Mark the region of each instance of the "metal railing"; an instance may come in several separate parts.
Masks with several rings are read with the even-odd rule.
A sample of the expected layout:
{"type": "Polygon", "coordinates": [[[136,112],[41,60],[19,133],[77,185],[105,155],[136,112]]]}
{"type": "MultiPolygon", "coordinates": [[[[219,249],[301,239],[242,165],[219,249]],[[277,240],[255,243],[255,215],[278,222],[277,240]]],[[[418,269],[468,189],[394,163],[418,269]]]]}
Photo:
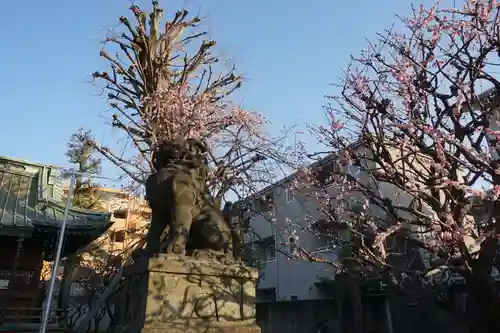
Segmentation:
{"type": "MultiPolygon", "coordinates": [[[[43,310],[42,308],[0,308],[0,325],[5,324],[33,323],[40,323],[41,321],[43,310]]],[[[67,309],[52,309],[50,314],[49,321],[52,324],[66,323],[67,313],[67,309]]]]}
{"type": "Polygon", "coordinates": [[[256,260],[255,263],[255,267],[260,270],[265,268],[267,263],[276,262],[276,258],[270,258],[272,259],[260,260],[256,260]]]}
{"type": "Polygon", "coordinates": [[[333,252],[337,251],[337,249],[331,245],[327,245],[325,246],[319,247],[314,251],[311,252],[315,254],[318,253],[324,253],[333,252]]]}

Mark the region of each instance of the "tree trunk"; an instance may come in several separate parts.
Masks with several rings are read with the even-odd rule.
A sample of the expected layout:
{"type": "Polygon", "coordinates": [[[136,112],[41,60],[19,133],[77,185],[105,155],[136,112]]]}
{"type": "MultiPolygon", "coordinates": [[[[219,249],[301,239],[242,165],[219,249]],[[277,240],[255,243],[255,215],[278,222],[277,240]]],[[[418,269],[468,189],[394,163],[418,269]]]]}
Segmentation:
{"type": "Polygon", "coordinates": [[[479,317],[480,321],[483,325],[485,333],[496,333],[500,332],[500,296],[497,291],[493,282],[491,276],[477,273],[472,272],[464,275],[467,283],[469,295],[472,298],[478,309],[479,317]]]}
{"type": "Polygon", "coordinates": [[[336,284],[336,288],[337,310],[337,328],[338,332],[343,333],[344,331],[344,320],[343,316],[344,310],[344,285],[342,279],[342,274],[337,274],[335,284],[336,284]]]}
{"type": "Polygon", "coordinates": [[[338,299],[337,303],[338,311],[338,325],[341,333],[364,333],[364,321],[362,301],[360,286],[358,281],[354,278],[345,273],[337,274],[337,293],[336,295],[338,299]],[[348,312],[352,312],[353,318],[352,323],[346,318],[348,312]],[[344,306],[346,299],[349,306],[344,306]]]}
{"type": "Polygon", "coordinates": [[[354,322],[353,333],[364,333],[364,320],[362,298],[361,291],[360,287],[359,282],[352,277],[346,275],[345,278],[347,279],[348,283],[347,282],[348,293],[350,297],[350,302],[352,306],[354,318],[354,322]]]}

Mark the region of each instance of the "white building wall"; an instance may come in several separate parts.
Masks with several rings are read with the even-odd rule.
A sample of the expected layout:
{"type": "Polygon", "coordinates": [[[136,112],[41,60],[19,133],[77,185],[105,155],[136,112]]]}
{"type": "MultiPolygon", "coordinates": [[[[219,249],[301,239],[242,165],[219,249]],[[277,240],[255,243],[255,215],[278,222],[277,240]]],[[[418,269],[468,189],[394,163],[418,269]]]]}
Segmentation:
{"type": "MultiPolygon", "coordinates": [[[[337,261],[339,257],[338,250],[330,248],[327,252],[320,250],[326,245],[324,240],[317,238],[311,231],[307,230],[308,222],[318,220],[322,217],[319,211],[319,202],[311,196],[298,196],[290,201],[286,194],[286,184],[281,184],[273,189],[275,208],[273,214],[274,218],[257,216],[250,219],[250,227],[254,233],[261,237],[271,236],[276,230],[276,246],[279,250],[275,259],[265,261],[260,264],[260,278],[257,289],[275,288],[277,300],[290,300],[294,295],[299,299],[319,299],[326,297],[316,285],[322,281],[335,279],[335,267],[330,264],[304,261],[290,260],[286,255],[288,248],[282,244],[287,242],[289,234],[286,229],[291,223],[299,239],[300,246],[321,258],[337,261]]],[[[390,183],[377,183],[381,196],[390,198],[393,202],[404,207],[408,207],[413,199],[410,195],[390,183]]],[[[355,175],[362,183],[367,184],[374,183],[367,172],[360,171],[355,175]]],[[[349,194],[353,202],[363,202],[363,197],[354,191],[349,194]]],[[[373,214],[380,215],[381,218],[386,218],[380,208],[372,206],[370,208],[373,214]]],[[[337,190],[334,186],[326,190],[331,197],[335,197],[337,190]]],[[[431,216],[432,212],[424,207],[423,212],[431,216]]],[[[245,238],[246,243],[252,242],[249,236],[245,238]]],[[[422,253],[424,260],[426,254],[422,253]]],[[[407,219],[413,219],[409,215],[407,219]]]]}
{"type": "Polygon", "coordinates": [[[250,219],[250,229],[259,236],[250,239],[251,232],[246,235],[245,240],[248,246],[251,241],[271,236],[275,237],[277,250],[274,259],[263,261],[259,263],[260,278],[258,284],[259,289],[275,288],[276,301],[321,299],[327,297],[314,284],[328,281],[333,281],[335,277],[335,267],[327,263],[313,262],[291,259],[289,246],[287,245],[290,225],[296,232],[300,246],[309,251],[317,258],[338,262],[337,250],[319,250],[325,245],[323,241],[307,230],[308,221],[320,219],[319,205],[310,198],[298,197],[288,201],[287,195],[284,188],[273,188],[275,204],[275,210],[267,216],[257,215],[250,219]],[[305,219],[309,215],[312,219],[305,219]]]}

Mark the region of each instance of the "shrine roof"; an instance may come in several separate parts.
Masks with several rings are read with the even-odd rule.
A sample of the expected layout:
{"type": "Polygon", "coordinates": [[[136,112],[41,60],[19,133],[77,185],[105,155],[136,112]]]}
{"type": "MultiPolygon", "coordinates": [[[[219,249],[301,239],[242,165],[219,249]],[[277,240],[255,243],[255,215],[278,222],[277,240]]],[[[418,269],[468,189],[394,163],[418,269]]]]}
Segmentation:
{"type": "MultiPolygon", "coordinates": [[[[64,217],[65,204],[63,200],[63,194],[62,179],[57,176],[56,172],[59,168],[55,166],[42,164],[13,158],[0,156],[0,234],[18,234],[21,230],[27,237],[33,229],[39,228],[58,229],[64,217]]],[[[111,224],[111,214],[106,212],[99,212],[70,207],[67,226],[69,233],[95,233],[98,238],[111,224]]]]}

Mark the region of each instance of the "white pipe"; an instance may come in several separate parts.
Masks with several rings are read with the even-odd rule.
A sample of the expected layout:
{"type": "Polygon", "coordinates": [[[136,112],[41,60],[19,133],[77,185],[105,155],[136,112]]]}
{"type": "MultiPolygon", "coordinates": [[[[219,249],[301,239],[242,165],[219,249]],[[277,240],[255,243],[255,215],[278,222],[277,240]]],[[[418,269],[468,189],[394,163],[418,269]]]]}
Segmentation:
{"type": "Polygon", "coordinates": [[[274,246],[275,256],[275,262],[276,268],[275,266],[276,276],[276,286],[275,291],[276,297],[276,301],[280,301],[280,289],[279,260],[280,252],[277,247],[278,245],[278,227],[277,223],[278,220],[276,214],[276,208],[277,207],[273,206],[273,211],[272,213],[275,221],[273,229],[274,246]]]}
{"type": "Polygon", "coordinates": [[[385,312],[386,316],[387,326],[387,332],[389,333],[393,333],[393,327],[392,318],[389,301],[389,297],[388,294],[385,298],[384,303],[385,312]]]}

